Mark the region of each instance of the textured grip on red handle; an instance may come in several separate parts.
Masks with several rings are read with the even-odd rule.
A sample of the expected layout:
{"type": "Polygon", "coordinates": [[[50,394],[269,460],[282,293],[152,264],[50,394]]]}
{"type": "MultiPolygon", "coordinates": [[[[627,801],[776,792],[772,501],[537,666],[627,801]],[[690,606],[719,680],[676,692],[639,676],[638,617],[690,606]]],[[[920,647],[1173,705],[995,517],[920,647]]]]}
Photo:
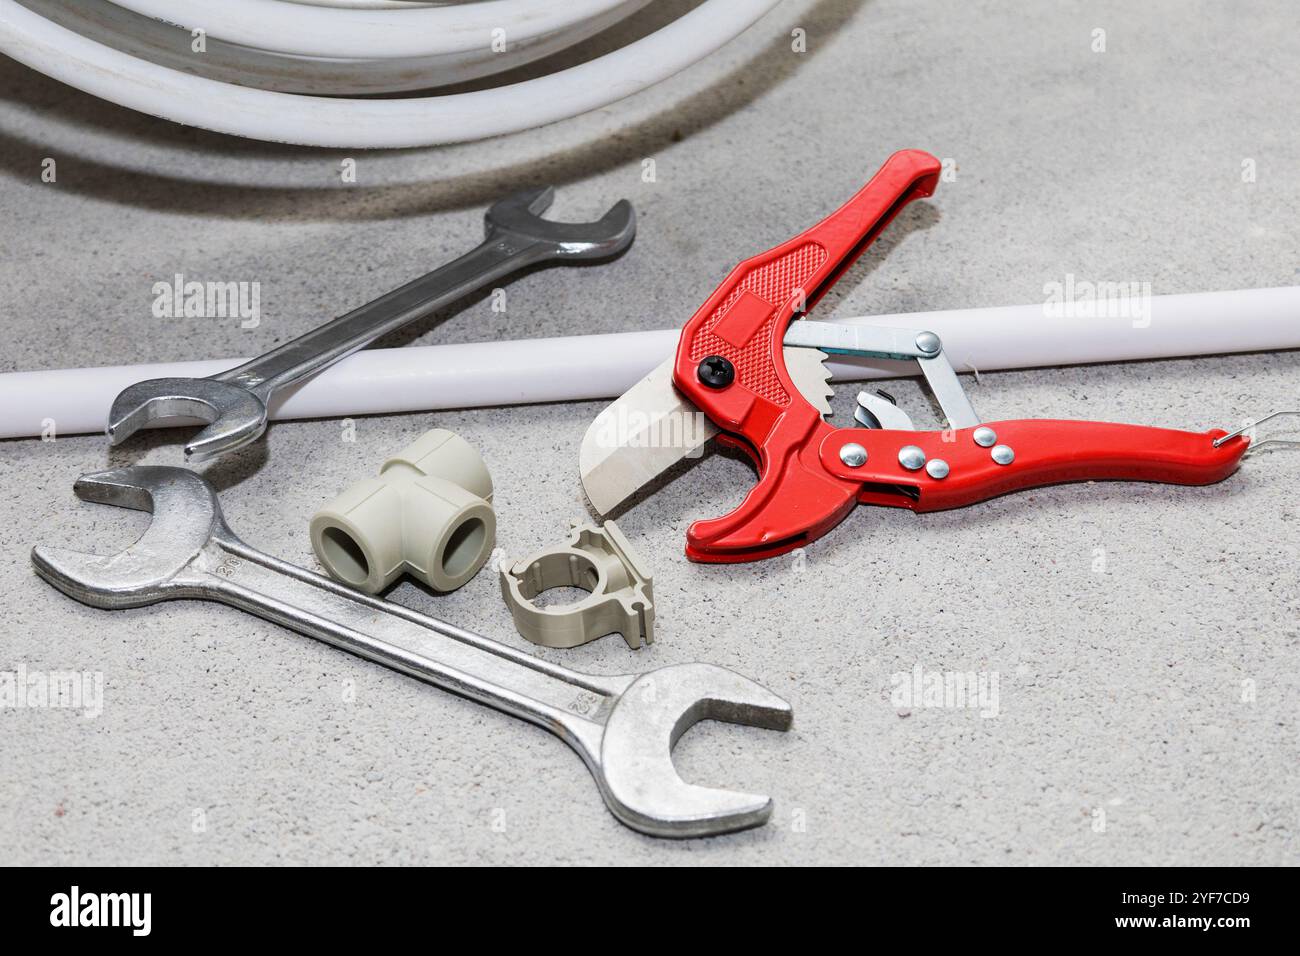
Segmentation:
{"type": "Polygon", "coordinates": [[[722,429],[740,434],[759,449],[782,411],[794,404],[813,410],[794,388],[784,364],[781,341],[793,316],[808,311],[908,202],[931,194],[937,183],[941,163],[928,153],[908,149],[894,154],[864,188],[835,213],[799,236],[739,264],[684,326],[676,355],[674,384],[722,429]],[[702,384],[696,372],[701,361],[708,356],[722,356],[734,366],[735,382],[720,391],[702,384]]]}

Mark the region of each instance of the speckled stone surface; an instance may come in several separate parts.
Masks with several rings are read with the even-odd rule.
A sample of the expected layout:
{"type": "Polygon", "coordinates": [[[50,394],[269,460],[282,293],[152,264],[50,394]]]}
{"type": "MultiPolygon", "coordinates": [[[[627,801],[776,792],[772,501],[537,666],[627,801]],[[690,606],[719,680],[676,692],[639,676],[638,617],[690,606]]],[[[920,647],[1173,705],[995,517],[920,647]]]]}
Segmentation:
{"type": "MultiPolygon", "coordinates": [[[[73,603],[31,573],[32,544],[114,548],[144,528],[146,516],[76,503],[72,479],[107,464],[179,462],[178,434],[151,434],[110,452],[98,437],[0,441],[0,670],[101,672],[103,712],[93,720],[65,708],[0,708],[0,842],[10,863],[776,863],[1251,864],[1297,862],[1300,666],[1300,453],[1257,454],[1230,480],[1206,489],[1105,483],[1045,489],[939,515],[861,508],[801,556],[732,567],[693,566],[680,555],[686,524],[732,508],[752,478],[741,461],[712,454],[619,520],[655,571],[659,642],[633,654],[617,636],[541,657],[604,674],[701,659],[749,674],[794,703],[795,729],[785,734],[709,723],[675,749],[684,778],[773,794],[771,824],[744,834],[672,844],[635,834],[613,820],[580,760],[551,734],[232,610],[199,602],[107,613],[73,603]],[[918,669],[997,678],[996,711],[900,704],[894,676],[918,669]]],[[[1149,282],[1155,294],[1300,283],[1300,127],[1295,122],[1300,50],[1292,3],[794,0],[708,62],[630,101],[549,128],[481,144],[373,155],[259,145],[172,126],[103,103],[0,61],[0,371],[255,354],[424,271],[476,241],[482,208],[501,193],[537,181],[558,184],[557,216],[589,217],[626,195],[642,216],[637,245],[612,266],[530,274],[509,285],[505,314],[480,299],[397,340],[427,343],[665,327],[683,322],[733,264],[796,233],[844,200],[896,147],[919,146],[956,163],[932,204],[914,206],[820,307],[825,315],[1039,302],[1046,282],[1079,279],[1149,282]],[[262,324],[249,331],[226,319],[155,319],[150,286],[178,272],[200,280],[261,282],[262,324]],[[357,158],[358,183],[338,183],[339,161],[357,158]],[[57,183],[41,183],[41,158],[57,159],[57,183]],[[807,53],[790,51],[793,28],[806,29],[807,53]]],[[[496,479],[501,548],[514,557],[559,540],[584,505],[576,470],[578,444],[599,403],[362,418],[350,443],[336,421],[274,424],[261,444],[208,468],[233,528],[254,546],[311,566],[307,521],[314,509],[428,427],[452,428],[480,448],[496,479]]],[[[970,394],[985,415],[1107,418],[1198,430],[1300,405],[1300,353],[985,374],[970,394]]],[[[403,583],[389,597],[521,647],[493,577],[485,573],[449,597],[403,583]]],[[[919,389],[906,383],[896,393],[923,423],[934,417],[919,389]]],[[[663,2],[628,31],[682,9],[663,2]]]]}

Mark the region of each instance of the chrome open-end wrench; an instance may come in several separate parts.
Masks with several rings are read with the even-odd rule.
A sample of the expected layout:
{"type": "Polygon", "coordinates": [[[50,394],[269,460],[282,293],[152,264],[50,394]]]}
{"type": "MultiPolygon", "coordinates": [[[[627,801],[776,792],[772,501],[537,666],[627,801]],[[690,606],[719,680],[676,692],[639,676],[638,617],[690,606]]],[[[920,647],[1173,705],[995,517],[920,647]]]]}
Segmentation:
{"type": "Polygon", "coordinates": [[[751,680],[717,666],[698,663],[665,666],[641,675],[591,676],[555,666],[468,631],[369,596],[255,550],[234,535],[224,521],[215,492],[202,477],[182,467],[136,466],[82,476],[74,487],[81,499],[153,512],[152,523],[140,539],[119,554],[101,556],[38,545],[31,554],[36,571],[57,588],[85,604],[108,609],[138,607],[169,599],[206,599],[226,603],[353,653],[540,725],[557,734],[579,753],[595,778],[608,808],[627,826],[654,836],[687,837],[718,834],[763,824],[773,807],[769,797],[691,785],[681,780],[672,763],[671,748],[689,726],[708,718],[772,729],[787,730],[793,721],[789,704],[751,680]]]}
{"type": "Polygon", "coordinates": [[[425,275],[240,366],[207,378],[165,378],[140,381],[124,389],[112,403],[106,430],[112,444],[120,443],[146,424],[164,418],[189,417],[210,423],[184,446],[186,458],[198,461],[229,452],[256,440],[266,429],[269,399],[274,392],[323,369],[385,335],[530,265],[604,260],[622,253],[635,236],[635,214],[630,204],[622,199],[595,223],[559,223],[540,218],[554,198],[552,187],[520,192],[494,204],[485,215],[485,240],[469,253],[425,275]]]}

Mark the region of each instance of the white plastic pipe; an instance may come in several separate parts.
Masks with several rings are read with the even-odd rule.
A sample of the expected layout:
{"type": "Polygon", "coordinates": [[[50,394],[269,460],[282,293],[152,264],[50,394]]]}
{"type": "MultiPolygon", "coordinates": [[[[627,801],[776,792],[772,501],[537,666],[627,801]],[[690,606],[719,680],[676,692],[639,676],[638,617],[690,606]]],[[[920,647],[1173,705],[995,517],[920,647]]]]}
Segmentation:
{"type": "MultiPolygon", "coordinates": [[[[319,418],[609,398],[619,395],[674,352],[680,330],[669,330],[361,351],[273,399],[272,419],[319,418]]],[[[941,336],[950,361],[961,372],[1300,348],[1300,286],[1268,289],[1155,296],[1125,315],[1090,317],[1088,307],[1075,305],[1073,316],[1050,314],[1043,304],[834,319],[838,321],[932,330],[941,336]]],[[[113,397],[130,384],[147,378],[210,375],[244,362],[242,357],[221,360],[0,374],[0,438],[102,432],[113,397]]],[[[835,380],[854,380],[916,374],[914,364],[838,360],[827,363],[835,380]]]]}
{"type": "MultiPolygon", "coordinates": [[[[439,96],[383,99],[314,96],[259,89],[205,78],[136,57],[57,24],[13,0],[0,0],[0,52],[67,84],[120,105],[196,127],[263,140],[326,147],[397,148],[470,141],[535,127],[601,108],[670,77],[720,48],[774,7],[781,0],[708,0],[658,31],[611,53],[559,72],[505,86],[439,96]]],[[[431,10],[385,11],[323,10],[283,3],[274,5],[290,26],[309,10],[313,24],[322,14],[326,23],[340,14],[354,14],[393,40],[388,54],[397,57],[426,46],[427,37],[400,29],[403,17],[426,14],[479,16],[472,9],[495,4],[476,4],[431,10]]],[[[257,35],[265,24],[260,20],[226,22],[230,13],[224,3],[208,3],[209,21],[232,29],[240,24],[257,35]]],[[[333,34],[291,30],[278,35],[328,43],[333,34]]],[[[171,3],[134,0],[133,7],[163,15],[171,3]]],[[[522,1],[508,4],[521,18],[528,16],[522,1]]],[[[550,2],[547,8],[564,20],[568,14],[550,2]]],[[[250,10],[267,0],[243,0],[250,10]]],[[[588,3],[584,8],[593,13],[602,4],[588,3]]],[[[357,37],[373,35],[361,29],[357,37]]]]}

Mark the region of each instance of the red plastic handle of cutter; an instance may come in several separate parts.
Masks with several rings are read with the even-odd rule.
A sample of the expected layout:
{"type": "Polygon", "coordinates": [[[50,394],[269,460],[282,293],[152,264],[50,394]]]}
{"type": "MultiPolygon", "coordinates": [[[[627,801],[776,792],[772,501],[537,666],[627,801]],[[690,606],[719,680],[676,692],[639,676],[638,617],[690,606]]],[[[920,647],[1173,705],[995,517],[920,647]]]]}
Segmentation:
{"type": "MultiPolygon", "coordinates": [[[[813,540],[833,527],[857,503],[901,507],[924,512],[960,507],[1019,490],[1069,482],[1101,480],[1145,481],[1200,486],[1221,481],[1236,470],[1250,440],[1239,436],[1215,448],[1213,441],[1227,433],[1220,429],[1200,433],[1125,424],[1031,419],[989,423],[999,444],[1014,450],[1014,461],[1004,466],[993,460],[992,449],[974,442],[974,428],[942,432],[834,428],[823,421],[810,432],[806,446],[787,458],[782,472],[769,481],[760,481],[739,509],[722,518],[693,524],[688,533],[687,555],[700,562],[739,562],[777,555],[813,540]],[[899,463],[899,450],[908,444],[921,448],[928,462],[938,458],[950,466],[945,478],[933,478],[926,469],[909,470],[899,463]],[[864,446],[867,462],[852,468],[841,461],[840,448],[851,442],[864,446]]],[[[759,456],[747,449],[758,466],[759,456]]]]}
{"type": "Polygon", "coordinates": [[[917,432],[868,429],[832,429],[819,444],[820,464],[830,476],[859,484],[858,500],[864,503],[891,505],[926,512],[964,506],[1018,490],[1062,483],[1101,480],[1141,481],[1200,486],[1221,481],[1235,471],[1250,441],[1239,436],[1215,448],[1213,441],[1227,433],[1220,429],[1201,433],[1126,424],[1065,420],[1030,419],[988,423],[997,436],[995,447],[1011,448],[1015,458],[1006,466],[994,460],[993,449],[980,446],[974,439],[975,428],[943,432],[917,432]],[[938,458],[949,466],[947,476],[935,479],[926,469],[908,470],[899,463],[899,450],[907,444],[921,448],[928,462],[938,458]],[[846,442],[857,442],[868,450],[867,462],[856,469],[845,465],[840,458],[840,449],[846,442]],[[915,496],[888,490],[893,485],[915,490],[915,496]]]}
{"type": "MultiPolygon", "coordinates": [[[[760,474],[759,483],[736,512],[721,521],[744,523],[748,513],[772,507],[808,516],[808,521],[842,495],[831,493],[836,482],[816,466],[816,444],[804,475],[798,478],[791,458],[808,455],[807,436],[822,421],[820,413],[797,392],[784,365],[782,342],[789,321],[812,307],[909,201],[931,195],[937,185],[941,162],[921,150],[897,151],[853,198],[836,212],[806,232],[737,266],[683,328],[675,361],[674,384],[721,429],[747,442],[760,474]],[[709,356],[722,356],[734,369],[734,380],[724,388],[710,388],[699,379],[699,364],[709,356]],[[779,503],[772,501],[780,485],[779,503]]],[[[746,560],[798,546],[798,540],[772,551],[768,546],[778,532],[757,530],[746,557],[716,557],[692,544],[709,538],[707,527],[718,522],[697,522],[688,533],[687,555],[698,560],[746,560]]],[[[846,505],[817,534],[832,526],[854,502],[851,494],[846,505]]],[[[781,522],[783,527],[808,523],[798,518],[781,522]]],[[[811,539],[802,530],[800,540],[811,539]]]]}
{"type": "Polygon", "coordinates": [[[992,459],[992,450],[974,443],[973,430],[926,432],[834,428],[797,392],[784,365],[782,341],[790,319],[814,304],[908,201],[932,194],[941,168],[934,157],[919,151],[898,152],[848,204],[813,229],[739,265],[684,327],[674,365],[675,385],[722,430],[719,439],[748,453],[758,470],[759,481],[736,510],[720,518],[696,522],[688,529],[686,555],[697,562],[741,562],[777,555],[808,543],[831,529],[859,502],[931,511],[965,505],[1026,488],[1066,482],[1110,479],[1208,485],[1235,471],[1249,441],[1237,437],[1215,449],[1212,441],[1226,432],[1197,433],[1110,423],[1036,420],[992,422],[998,443],[1015,450],[1014,461],[1002,466],[992,459]],[[940,458],[950,466],[945,478],[903,468],[897,457],[903,445],[917,445],[930,460],[940,458]],[[734,366],[734,380],[716,389],[703,384],[696,370],[707,356],[722,356],[734,366]],[[849,441],[868,449],[868,462],[855,469],[842,464],[838,450],[849,441]]]}

